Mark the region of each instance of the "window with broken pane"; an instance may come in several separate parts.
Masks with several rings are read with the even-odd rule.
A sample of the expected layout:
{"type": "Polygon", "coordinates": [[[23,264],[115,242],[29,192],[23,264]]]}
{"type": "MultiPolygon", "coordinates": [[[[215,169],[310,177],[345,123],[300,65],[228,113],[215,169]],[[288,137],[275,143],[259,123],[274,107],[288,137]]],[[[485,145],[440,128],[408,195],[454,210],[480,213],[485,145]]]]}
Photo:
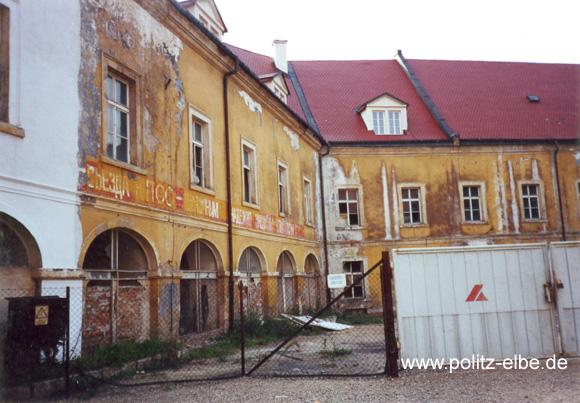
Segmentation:
{"type": "Polygon", "coordinates": [[[345,219],[348,226],[356,226],[360,225],[359,203],[358,200],[358,189],[339,189],[338,191],[339,213],[341,217],[345,219]]]}

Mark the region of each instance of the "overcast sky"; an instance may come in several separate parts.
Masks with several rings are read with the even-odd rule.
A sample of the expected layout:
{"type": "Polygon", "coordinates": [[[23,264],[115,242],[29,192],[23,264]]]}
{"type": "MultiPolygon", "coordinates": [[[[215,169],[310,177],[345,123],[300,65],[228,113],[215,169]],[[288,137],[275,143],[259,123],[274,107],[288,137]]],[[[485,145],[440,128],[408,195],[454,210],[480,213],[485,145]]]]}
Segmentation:
{"type": "Polygon", "coordinates": [[[580,64],[580,3],[576,0],[397,0],[262,0],[215,0],[228,30],[224,37],[225,42],[257,53],[273,56],[272,41],[276,39],[288,39],[288,60],[324,60],[391,59],[400,48],[407,59],[426,59],[512,61],[580,64]]]}

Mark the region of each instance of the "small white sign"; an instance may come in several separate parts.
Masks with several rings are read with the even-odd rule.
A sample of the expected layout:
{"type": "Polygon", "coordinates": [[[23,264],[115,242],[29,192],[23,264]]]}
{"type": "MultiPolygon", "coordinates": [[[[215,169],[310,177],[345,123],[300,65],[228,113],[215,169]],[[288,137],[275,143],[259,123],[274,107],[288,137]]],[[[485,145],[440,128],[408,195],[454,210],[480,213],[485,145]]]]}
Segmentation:
{"type": "Polygon", "coordinates": [[[328,288],[332,289],[337,288],[345,288],[347,284],[346,283],[346,274],[329,274],[328,277],[328,288]]]}

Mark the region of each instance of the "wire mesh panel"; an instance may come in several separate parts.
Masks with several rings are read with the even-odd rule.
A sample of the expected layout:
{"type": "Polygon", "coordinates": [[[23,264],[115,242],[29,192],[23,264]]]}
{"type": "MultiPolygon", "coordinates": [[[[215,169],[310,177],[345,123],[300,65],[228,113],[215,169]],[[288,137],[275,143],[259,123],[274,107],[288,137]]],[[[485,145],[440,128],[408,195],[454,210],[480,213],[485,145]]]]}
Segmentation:
{"type": "MultiPolygon", "coordinates": [[[[296,304],[293,309],[287,311],[278,306],[279,315],[265,319],[261,324],[256,324],[251,321],[245,323],[246,337],[245,359],[248,374],[274,376],[364,375],[371,374],[384,374],[386,365],[386,350],[382,287],[380,263],[363,273],[362,266],[352,265],[346,266],[342,287],[333,289],[334,300],[328,305],[317,312],[310,309],[319,299],[307,299],[311,289],[318,286],[315,276],[294,276],[294,295],[300,295],[311,304],[296,304]],[[254,330],[255,326],[259,326],[259,331],[254,330]]],[[[266,289],[266,295],[270,296],[280,288],[266,289]]],[[[273,300],[281,302],[279,297],[273,300]]]]}
{"type": "MultiPolygon", "coordinates": [[[[133,305],[127,304],[123,309],[128,310],[137,307],[136,314],[125,330],[116,332],[118,336],[133,333],[131,338],[121,338],[83,356],[83,362],[89,363],[87,370],[92,370],[91,376],[121,384],[130,385],[224,378],[240,375],[240,347],[239,336],[234,333],[228,333],[226,279],[195,272],[189,272],[178,280],[149,280],[149,285],[144,290],[147,299],[146,310],[141,309],[144,305],[138,297],[133,305]],[[126,359],[113,360],[105,365],[98,365],[101,356],[109,357],[112,353],[116,357],[126,359]],[[122,375],[122,379],[115,379],[122,375]]],[[[116,321],[110,321],[108,326],[113,326],[116,321]]]]}
{"type": "Polygon", "coordinates": [[[16,398],[26,398],[26,394],[14,392],[19,386],[25,393],[33,389],[40,390],[42,381],[51,380],[52,393],[67,390],[67,385],[79,387],[95,380],[129,386],[160,383],[227,378],[250,374],[265,375],[354,375],[383,373],[385,366],[385,330],[382,313],[381,275],[377,265],[363,274],[354,270],[346,288],[334,289],[335,300],[321,311],[326,296],[324,280],[315,269],[297,273],[291,259],[281,263],[282,273],[267,273],[256,268],[240,272],[233,277],[217,273],[207,265],[203,271],[189,265],[179,276],[149,278],[136,271],[88,271],[82,287],[0,290],[0,339],[2,350],[2,386],[10,388],[16,398]],[[232,295],[234,312],[231,328],[229,308],[232,295]],[[314,316],[320,317],[300,331],[297,330],[314,316]],[[284,298],[279,298],[281,279],[284,298]],[[58,304],[66,297],[66,305],[58,304]]]}

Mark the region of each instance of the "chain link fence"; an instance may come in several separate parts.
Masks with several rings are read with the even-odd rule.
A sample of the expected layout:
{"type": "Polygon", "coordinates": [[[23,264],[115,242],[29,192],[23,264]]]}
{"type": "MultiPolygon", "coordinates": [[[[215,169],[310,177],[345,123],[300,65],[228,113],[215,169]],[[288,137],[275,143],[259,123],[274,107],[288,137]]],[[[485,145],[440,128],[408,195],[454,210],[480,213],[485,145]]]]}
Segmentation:
{"type": "Polygon", "coordinates": [[[322,277],[311,274],[298,275],[282,270],[274,274],[246,272],[237,273],[230,289],[230,278],[198,272],[184,273],[180,279],[153,279],[138,275],[94,273],[78,288],[43,288],[39,290],[0,290],[0,330],[2,382],[4,393],[10,398],[22,398],[59,392],[82,391],[102,382],[131,386],[147,384],[230,378],[250,374],[276,376],[360,375],[385,373],[386,349],[381,272],[379,264],[365,272],[355,270],[346,275],[348,287],[331,290],[333,300],[328,305],[326,287],[322,277]],[[230,317],[230,294],[233,290],[233,321],[230,317]]]}
{"type": "MultiPolygon", "coordinates": [[[[282,274],[277,280],[277,288],[274,294],[278,301],[278,315],[273,317],[261,317],[248,306],[249,318],[245,320],[245,328],[251,335],[272,333],[283,340],[267,345],[253,346],[245,350],[245,361],[248,375],[281,376],[355,376],[384,374],[387,366],[387,349],[384,304],[382,288],[384,283],[381,271],[381,261],[363,274],[362,264],[353,266],[349,261],[345,266],[346,287],[335,288],[331,290],[332,301],[323,307],[319,298],[315,306],[302,305],[298,298],[307,294],[308,290],[306,281],[303,289],[299,287],[300,281],[295,282],[294,292],[287,290],[286,278],[282,274]],[[263,330],[256,322],[260,322],[265,325],[263,330]],[[283,297],[285,305],[279,305],[283,297]],[[255,328],[261,329],[256,333],[255,328]]],[[[247,287],[242,287],[242,292],[247,292],[247,287]]]]}

